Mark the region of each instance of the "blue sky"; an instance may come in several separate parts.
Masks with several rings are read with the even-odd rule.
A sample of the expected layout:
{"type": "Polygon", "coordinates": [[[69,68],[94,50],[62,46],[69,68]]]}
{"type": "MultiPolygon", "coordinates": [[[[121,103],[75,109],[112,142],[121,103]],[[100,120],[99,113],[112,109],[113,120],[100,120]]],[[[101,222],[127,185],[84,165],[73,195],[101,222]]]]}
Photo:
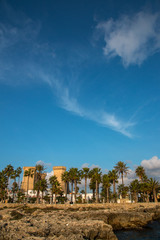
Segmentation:
{"type": "Polygon", "coordinates": [[[125,161],[132,169],[136,165],[140,165],[144,160],[155,163],[154,168],[160,168],[160,126],[159,122],[160,116],[160,7],[159,1],[110,1],[95,1],[91,0],[63,1],[20,0],[8,1],[1,0],[0,5],[0,161],[2,170],[8,163],[17,166],[33,166],[40,160],[48,164],[50,172],[52,166],[61,165],[80,168],[85,163],[98,165],[104,169],[111,169],[119,161],[125,161]]]}

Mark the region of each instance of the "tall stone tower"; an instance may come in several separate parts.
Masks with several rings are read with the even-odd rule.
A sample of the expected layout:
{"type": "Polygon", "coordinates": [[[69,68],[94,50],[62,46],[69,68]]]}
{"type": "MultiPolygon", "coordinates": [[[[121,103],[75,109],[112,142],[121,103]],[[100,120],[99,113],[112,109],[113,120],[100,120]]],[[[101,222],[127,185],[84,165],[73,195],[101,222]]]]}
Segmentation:
{"type": "Polygon", "coordinates": [[[22,189],[25,193],[27,191],[28,177],[29,176],[25,176],[25,171],[31,169],[33,173],[33,174],[32,178],[30,175],[29,178],[29,185],[28,190],[34,190],[34,185],[36,173],[36,168],[34,167],[23,167],[23,172],[24,170],[23,175],[23,177],[21,187],[21,191],[22,189]]]}
{"type": "Polygon", "coordinates": [[[53,166],[54,176],[58,177],[57,178],[57,179],[59,182],[63,191],[65,192],[65,182],[63,182],[61,178],[62,174],[66,171],[66,167],[62,166],[55,166],[54,168],[53,166]]]}

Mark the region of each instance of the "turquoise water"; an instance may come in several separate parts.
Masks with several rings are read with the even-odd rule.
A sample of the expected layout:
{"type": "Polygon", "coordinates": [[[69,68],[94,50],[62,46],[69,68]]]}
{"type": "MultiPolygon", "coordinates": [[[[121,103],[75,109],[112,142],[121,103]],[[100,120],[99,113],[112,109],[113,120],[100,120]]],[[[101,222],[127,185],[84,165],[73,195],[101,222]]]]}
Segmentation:
{"type": "Polygon", "coordinates": [[[116,231],[115,233],[118,239],[119,240],[160,240],[160,222],[156,221],[154,221],[146,226],[143,230],[137,230],[121,231],[116,231]]]}

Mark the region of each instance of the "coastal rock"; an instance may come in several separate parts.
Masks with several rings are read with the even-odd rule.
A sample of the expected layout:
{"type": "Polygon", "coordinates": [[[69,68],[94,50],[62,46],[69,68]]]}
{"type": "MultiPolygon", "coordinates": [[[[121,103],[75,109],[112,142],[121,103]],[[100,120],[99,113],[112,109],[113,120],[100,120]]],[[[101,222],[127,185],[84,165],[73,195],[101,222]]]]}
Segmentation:
{"type": "Polygon", "coordinates": [[[80,240],[84,239],[93,240],[93,239],[98,240],[102,239],[111,240],[116,240],[117,238],[113,231],[123,229],[135,229],[141,228],[151,221],[160,218],[160,205],[121,205],[115,204],[117,205],[107,205],[107,207],[98,209],[98,204],[96,208],[88,207],[76,207],[76,205],[71,208],[68,207],[63,209],[62,206],[58,208],[51,206],[43,206],[38,207],[34,205],[30,206],[20,206],[12,208],[7,208],[0,210],[0,231],[0,240],[36,239],[47,240],[45,239],[62,240],[80,240]]]}
{"type": "Polygon", "coordinates": [[[115,213],[111,213],[108,217],[108,224],[112,225],[112,226],[114,230],[129,229],[137,229],[141,228],[146,225],[147,225],[148,222],[152,221],[152,214],[146,213],[141,213],[134,212],[130,213],[121,213],[117,214],[115,213]]]}

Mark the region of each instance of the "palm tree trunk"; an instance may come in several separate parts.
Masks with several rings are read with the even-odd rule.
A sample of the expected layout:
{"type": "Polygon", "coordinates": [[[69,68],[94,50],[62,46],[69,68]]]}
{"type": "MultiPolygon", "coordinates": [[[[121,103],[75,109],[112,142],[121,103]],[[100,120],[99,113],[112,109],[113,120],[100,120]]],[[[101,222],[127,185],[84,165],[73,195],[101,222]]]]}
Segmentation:
{"type": "Polygon", "coordinates": [[[43,199],[44,191],[42,191],[42,201],[43,203],[43,199]]]}
{"type": "Polygon", "coordinates": [[[53,191],[52,193],[52,205],[53,203],[53,191]]]}
{"type": "Polygon", "coordinates": [[[55,202],[54,202],[56,205],[56,197],[57,195],[55,193],[55,202]]]}
{"type": "Polygon", "coordinates": [[[153,190],[154,202],[159,202],[157,200],[156,191],[154,188],[153,190]]]}
{"type": "Polygon", "coordinates": [[[67,197],[67,192],[68,182],[65,182],[65,197],[67,197]]]}
{"type": "Polygon", "coordinates": [[[149,203],[149,193],[147,191],[147,195],[146,202],[149,203]]]}
{"type": "Polygon", "coordinates": [[[85,176],[85,203],[86,201],[87,189],[87,178],[85,176]]]}
{"type": "Polygon", "coordinates": [[[37,191],[37,204],[39,204],[39,188],[37,191]]]}
{"type": "Polygon", "coordinates": [[[18,178],[18,190],[20,190],[20,175],[18,178]]]}
{"type": "Polygon", "coordinates": [[[113,193],[115,194],[116,193],[115,186],[115,180],[113,180],[113,193]]]}
{"type": "Polygon", "coordinates": [[[75,179],[74,183],[75,191],[74,197],[75,195],[75,202],[76,204],[76,200],[77,190],[77,183],[75,179]]]}
{"type": "Polygon", "coordinates": [[[72,197],[73,193],[73,181],[71,181],[71,203],[73,199],[73,195],[72,197]]]}
{"type": "Polygon", "coordinates": [[[93,188],[93,200],[95,200],[95,188],[93,188]]]}
{"type": "Polygon", "coordinates": [[[107,188],[107,203],[109,203],[109,188],[107,188]]]}
{"type": "Polygon", "coordinates": [[[135,191],[134,194],[135,203],[137,203],[137,193],[135,191]]]}
{"type": "Polygon", "coordinates": [[[124,173],[121,173],[122,183],[124,186],[123,174],[124,173]]]}
{"type": "Polygon", "coordinates": [[[99,198],[98,194],[99,196],[98,191],[98,181],[96,179],[96,203],[98,203],[99,198]]]}
{"type": "Polygon", "coordinates": [[[28,196],[29,184],[29,176],[28,174],[27,187],[27,204],[28,202],[28,196]]]}

